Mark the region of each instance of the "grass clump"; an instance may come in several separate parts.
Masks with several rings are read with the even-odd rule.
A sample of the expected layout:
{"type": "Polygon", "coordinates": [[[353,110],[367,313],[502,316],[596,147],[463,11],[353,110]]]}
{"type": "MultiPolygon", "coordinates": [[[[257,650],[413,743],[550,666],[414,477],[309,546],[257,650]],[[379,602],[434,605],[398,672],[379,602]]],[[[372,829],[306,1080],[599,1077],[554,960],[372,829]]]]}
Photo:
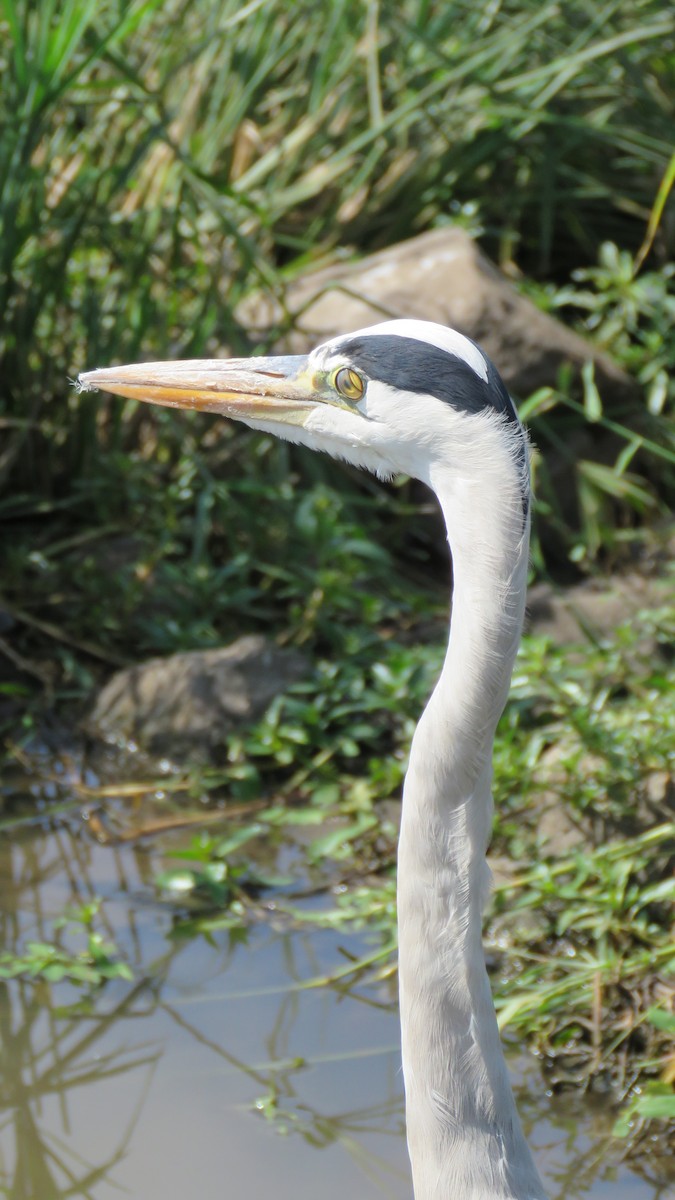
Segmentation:
{"type": "Polygon", "coordinates": [[[28,941],[23,953],[5,951],[0,956],[0,979],[26,978],[32,980],[43,980],[49,983],[58,983],[65,980],[79,987],[96,988],[111,979],[131,980],[133,976],[130,966],[119,958],[117,947],[94,928],[94,921],[99,908],[99,901],[92,900],[69,912],[65,918],[54,921],[54,930],[86,932],[86,947],[75,952],[63,946],[58,938],[51,942],[28,941]]]}

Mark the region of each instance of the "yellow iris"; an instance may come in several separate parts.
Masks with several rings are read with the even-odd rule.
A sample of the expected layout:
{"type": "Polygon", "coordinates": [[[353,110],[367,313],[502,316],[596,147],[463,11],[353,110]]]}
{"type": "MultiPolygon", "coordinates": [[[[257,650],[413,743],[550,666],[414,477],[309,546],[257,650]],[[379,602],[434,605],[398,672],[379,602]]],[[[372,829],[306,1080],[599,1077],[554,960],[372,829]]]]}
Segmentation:
{"type": "Polygon", "coordinates": [[[363,379],[351,368],[343,367],[336,371],[333,382],[335,388],[341,396],[353,401],[359,400],[363,396],[365,388],[363,379]]]}

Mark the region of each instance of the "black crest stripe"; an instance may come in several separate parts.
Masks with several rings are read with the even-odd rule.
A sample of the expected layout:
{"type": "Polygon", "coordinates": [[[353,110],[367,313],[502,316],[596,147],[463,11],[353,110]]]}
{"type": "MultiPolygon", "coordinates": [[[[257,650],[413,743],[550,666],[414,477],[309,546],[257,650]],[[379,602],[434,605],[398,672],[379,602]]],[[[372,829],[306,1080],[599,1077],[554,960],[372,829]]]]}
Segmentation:
{"type": "Polygon", "coordinates": [[[517,417],[512,401],[498,373],[491,362],[486,358],[487,380],[483,380],[469,364],[455,354],[423,341],[394,334],[373,335],[343,339],[337,348],[360,371],[369,379],[377,380],[404,391],[431,395],[459,410],[476,413],[487,407],[494,409],[515,421],[517,417]]]}
{"type": "Polygon", "coordinates": [[[343,339],[335,349],[369,380],[382,382],[402,391],[433,396],[460,411],[476,414],[487,408],[493,409],[515,425],[520,433],[517,458],[522,478],[523,513],[526,517],[529,501],[529,462],[526,437],[522,431],[514,404],[496,368],[477,346],[487,367],[487,379],[483,380],[468,363],[451,351],[442,349],[424,341],[395,334],[374,334],[343,339]]]}

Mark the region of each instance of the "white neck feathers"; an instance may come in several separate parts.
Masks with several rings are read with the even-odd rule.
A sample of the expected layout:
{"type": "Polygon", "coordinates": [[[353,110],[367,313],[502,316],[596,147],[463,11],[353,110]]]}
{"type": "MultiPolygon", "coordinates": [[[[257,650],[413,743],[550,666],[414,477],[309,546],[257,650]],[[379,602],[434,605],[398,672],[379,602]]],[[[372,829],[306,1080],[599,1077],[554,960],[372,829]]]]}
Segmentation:
{"type": "Polygon", "coordinates": [[[529,521],[523,505],[522,478],[515,441],[511,446],[502,426],[492,446],[495,456],[487,466],[467,458],[461,471],[438,460],[428,478],[443,508],[453,560],[454,588],[450,640],[440,679],[416,731],[405,785],[399,857],[399,968],[402,1035],[408,1133],[416,1200],[541,1200],[546,1196],[522,1134],[501,1047],[481,941],[482,909],[490,882],[485,853],[492,820],[491,761],[495,727],[505,703],[522,624],[527,574],[529,521]]]}

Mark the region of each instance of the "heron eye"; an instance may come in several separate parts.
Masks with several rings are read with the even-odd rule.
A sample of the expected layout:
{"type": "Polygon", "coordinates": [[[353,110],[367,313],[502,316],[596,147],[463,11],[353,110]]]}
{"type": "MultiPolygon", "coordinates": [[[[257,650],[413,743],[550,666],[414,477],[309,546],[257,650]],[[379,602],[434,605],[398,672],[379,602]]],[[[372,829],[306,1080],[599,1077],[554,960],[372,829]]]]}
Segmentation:
{"type": "Polygon", "coordinates": [[[365,388],[363,380],[353,369],[344,367],[336,371],[333,382],[335,388],[341,396],[351,400],[358,400],[363,396],[365,388]]]}

